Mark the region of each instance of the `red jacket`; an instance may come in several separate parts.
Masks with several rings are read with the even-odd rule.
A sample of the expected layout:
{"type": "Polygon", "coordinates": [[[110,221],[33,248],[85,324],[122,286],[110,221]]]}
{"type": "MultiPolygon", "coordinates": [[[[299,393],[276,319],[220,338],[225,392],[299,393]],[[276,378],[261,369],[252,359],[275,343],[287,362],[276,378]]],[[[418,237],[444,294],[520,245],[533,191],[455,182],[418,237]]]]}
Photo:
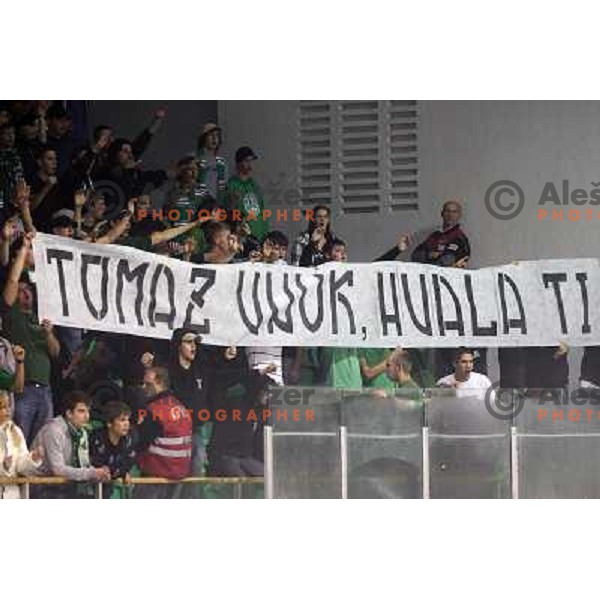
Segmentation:
{"type": "Polygon", "coordinates": [[[141,453],[138,463],[142,471],[146,475],[171,479],[181,479],[186,477],[190,474],[192,449],[192,420],[185,408],[176,397],[168,393],[160,396],[149,403],[146,408],[148,414],[145,418],[153,420],[160,424],[161,434],[153,439],[149,446],[141,453]]]}

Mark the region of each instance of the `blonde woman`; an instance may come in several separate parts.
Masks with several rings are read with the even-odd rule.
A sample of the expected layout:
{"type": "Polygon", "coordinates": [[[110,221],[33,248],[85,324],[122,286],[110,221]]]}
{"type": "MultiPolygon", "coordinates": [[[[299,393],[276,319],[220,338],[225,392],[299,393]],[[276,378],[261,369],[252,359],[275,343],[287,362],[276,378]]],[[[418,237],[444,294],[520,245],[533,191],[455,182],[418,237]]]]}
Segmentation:
{"type": "MultiPolygon", "coordinates": [[[[29,475],[34,474],[36,470],[41,464],[42,452],[41,448],[29,453],[22,430],[11,420],[11,406],[9,394],[4,390],[0,390],[0,478],[10,478],[22,475],[29,475]]],[[[0,499],[17,499],[21,498],[20,490],[18,485],[8,485],[0,484],[0,499]]]]}

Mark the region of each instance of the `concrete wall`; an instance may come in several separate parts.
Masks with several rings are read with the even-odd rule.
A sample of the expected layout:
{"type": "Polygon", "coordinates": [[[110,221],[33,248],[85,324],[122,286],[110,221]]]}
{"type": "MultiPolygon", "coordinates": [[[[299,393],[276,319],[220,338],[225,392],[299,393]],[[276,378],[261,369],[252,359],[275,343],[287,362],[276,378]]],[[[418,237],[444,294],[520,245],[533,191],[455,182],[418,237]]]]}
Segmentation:
{"type": "MultiPolygon", "coordinates": [[[[463,197],[465,204],[465,225],[473,243],[473,267],[498,264],[519,259],[596,256],[597,251],[596,234],[600,219],[588,222],[537,221],[538,200],[547,181],[555,182],[559,191],[563,179],[569,179],[572,188],[593,189],[592,182],[600,182],[600,102],[525,102],[426,101],[420,103],[420,206],[417,212],[383,215],[334,215],[336,231],[349,243],[351,260],[368,260],[403,231],[429,232],[439,221],[439,211],[445,197],[463,197]],[[485,192],[492,183],[504,179],[513,180],[524,190],[525,207],[518,217],[509,221],[495,220],[484,207],[485,192]]],[[[249,144],[262,157],[256,166],[256,176],[265,189],[283,179],[291,186],[297,186],[296,102],[221,101],[218,108],[220,121],[225,128],[225,149],[231,156],[238,145],[249,144]]],[[[300,228],[290,223],[291,230],[300,228]]]]}
{"type": "MultiPolygon", "coordinates": [[[[464,197],[465,211],[464,223],[473,244],[472,267],[480,267],[524,259],[582,257],[595,257],[598,252],[597,232],[600,225],[598,209],[594,210],[595,221],[538,221],[538,202],[546,182],[553,181],[560,193],[563,178],[569,180],[571,189],[582,188],[589,193],[593,188],[592,182],[600,182],[600,102],[533,102],[425,101],[420,103],[420,205],[418,211],[403,214],[346,216],[333,213],[336,232],[349,244],[350,261],[367,261],[392,244],[399,233],[405,231],[419,232],[421,236],[438,225],[441,205],[447,197],[464,197]],[[484,205],[485,190],[494,182],[503,179],[515,181],[524,191],[525,205],[519,216],[511,220],[497,220],[489,214],[484,205]]],[[[257,165],[257,179],[265,186],[281,178],[297,187],[296,102],[265,102],[221,101],[218,108],[220,121],[226,131],[226,145],[231,154],[237,145],[250,144],[262,159],[257,165]]],[[[580,351],[572,351],[571,356],[571,374],[577,376],[579,369],[580,351]]],[[[287,231],[298,232],[299,224],[287,223],[287,231]]],[[[568,206],[562,206],[566,220],[568,206]]]]}
{"type": "MultiPolygon", "coordinates": [[[[592,182],[600,182],[600,102],[463,102],[426,102],[422,104],[420,202],[455,195],[465,198],[466,210],[465,223],[473,243],[473,266],[493,265],[519,259],[594,257],[598,254],[597,233],[600,222],[596,208],[594,222],[538,221],[539,200],[546,182],[553,181],[560,193],[563,178],[569,180],[571,188],[593,189],[592,182]],[[484,207],[485,192],[492,183],[504,179],[515,181],[523,189],[525,201],[524,209],[517,218],[505,221],[494,219],[484,207]]],[[[565,220],[568,206],[563,206],[565,220]]],[[[546,208],[562,208],[547,204],[546,208]]]]}
{"type": "Polygon", "coordinates": [[[156,109],[167,104],[168,110],[166,120],[142,158],[144,166],[148,168],[166,168],[188,153],[195,150],[197,137],[203,123],[217,120],[217,101],[145,101],[91,101],[88,119],[91,131],[96,125],[107,124],[114,126],[117,136],[133,138],[151,122],[156,109]]]}

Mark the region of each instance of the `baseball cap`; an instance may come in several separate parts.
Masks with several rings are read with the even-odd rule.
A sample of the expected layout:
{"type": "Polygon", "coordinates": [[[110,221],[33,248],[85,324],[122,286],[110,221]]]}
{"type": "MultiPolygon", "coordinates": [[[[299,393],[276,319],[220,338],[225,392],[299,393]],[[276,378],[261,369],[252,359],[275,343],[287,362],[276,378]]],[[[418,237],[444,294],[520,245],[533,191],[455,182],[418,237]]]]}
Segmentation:
{"type": "Polygon", "coordinates": [[[216,124],[211,122],[204,124],[201,136],[204,137],[211,133],[215,131],[221,132],[223,130],[216,124]]]}
{"type": "Polygon", "coordinates": [[[247,146],[242,147],[238,148],[235,155],[235,159],[236,163],[240,163],[244,160],[256,160],[258,157],[251,148],[247,146]]]}
{"type": "Polygon", "coordinates": [[[51,228],[68,226],[74,224],[74,211],[69,209],[61,209],[53,214],[51,218],[50,225],[51,228]]]}
{"type": "Polygon", "coordinates": [[[200,335],[195,328],[188,327],[182,327],[184,328],[179,328],[174,331],[172,337],[172,344],[179,345],[186,337],[186,341],[192,338],[196,341],[197,344],[200,344],[202,339],[200,335]]]}
{"type": "Polygon", "coordinates": [[[62,105],[58,103],[53,103],[48,109],[46,115],[47,119],[60,119],[69,117],[69,114],[62,105]]]}

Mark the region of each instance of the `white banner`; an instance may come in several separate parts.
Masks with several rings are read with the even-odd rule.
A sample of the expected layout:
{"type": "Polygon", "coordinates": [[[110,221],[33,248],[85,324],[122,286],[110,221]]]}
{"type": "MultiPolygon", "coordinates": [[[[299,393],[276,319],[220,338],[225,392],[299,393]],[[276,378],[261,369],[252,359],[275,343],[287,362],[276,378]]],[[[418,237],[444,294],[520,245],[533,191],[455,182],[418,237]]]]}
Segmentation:
{"type": "Polygon", "coordinates": [[[471,271],[400,262],[347,264],[329,263],[313,269],[261,264],[197,265],[121,246],[90,244],[38,233],[34,242],[39,319],[47,318],[59,325],[157,338],[170,338],[174,329],[186,325],[196,327],[206,343],[219,345],[268,346],[456,347],[461,345],[486,347],[507,346],[555,346],[562,340],[573,346],[600,345],[600,271],[597,259],[531,261],[471,271]]]}

